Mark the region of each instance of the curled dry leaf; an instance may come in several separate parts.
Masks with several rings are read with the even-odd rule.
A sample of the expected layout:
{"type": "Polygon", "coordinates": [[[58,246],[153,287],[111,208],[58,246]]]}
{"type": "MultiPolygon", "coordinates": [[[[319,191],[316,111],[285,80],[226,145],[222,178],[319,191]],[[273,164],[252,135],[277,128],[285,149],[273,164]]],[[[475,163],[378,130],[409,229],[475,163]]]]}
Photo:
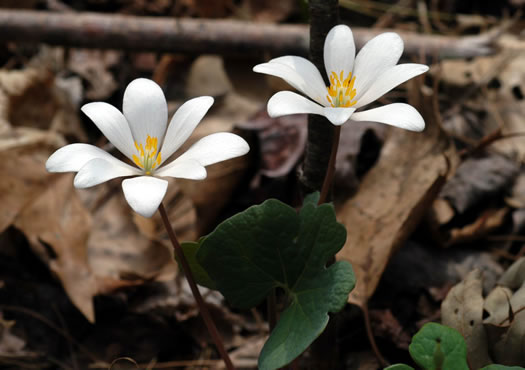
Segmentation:
{"type": "Polygon", "coordinates": [[[488,209],[485,211],[480,213],[479,217],[471,224],[458,228],[451,229],[449,233],[449,238],[443,245],[447,247],[455,244],[473,241],[481,238],[494,231],[503,225],[503,224],[509,211],[510,210],[506,207],[498,209],[488,209]]]}
{"type": "Polygon", "coordinates": [[[467,342],[469,362],[474,368],[478,368],[483,360],[488,359],[504,365],[514,365],[525,366],[525,360],[523,344],[525,342],[525,283],[523,279],[525,272],[525,258],[521,258],[512,265],[501,277],[497,284],[484,300],[481,292],[482,276],[479,270],[472,271],[465,280],[454,287],[449,293],[442,305],[442,320],[444,324],[453,327],[462,333],[467,342]],[[485,343],[480,342],[483,338],[485,343]]]}
{"type": "Polygon", "coordinates": [[[487,338],[482,319],[483,315],[483,299],[482,292],[481,271],[476,269],[469,273],[464,280],[452,288],[445,299],[442,304],[442,323],[447,326],[453,327],[461,333],[465,339],[467,344],[467,354],[470,364],[475,368],[480,368],[491,363],[487,349],[487,338]]]}
{"type": "Polygon", "coordinates": [[[260,174],[272,178],[287,176],[294,168],[303,154],[307,136],[307,115],[298,115],[284,116],[276,118],[270,118],[267,113],[266,107],[246,122],[239,125],[241,129],[256,131],[257,133],[261,156],[261,167],[260,174]]]}
{"type": "Polygon", "coordinates": [[[498,154],[491,154],[481,158],[470,158],[463,162],[449,181],[445,184],[438,198],[434,201],[430,214],[430,227],[434,230],[436,238],[444,246],[450,246],[479,239],[498,228],[503,224],[509,212],[509,207],[497,208],[491,207],[491,200],[501,198],[505,192],[513,183],[519,172],[519,165],[516,161],[498,154]],[[478,217],[466,224],[463,220],[470,218],[466,217],[461,218],[464,213],[488,205],[480,211],[476,212],[478,217]]]}
{"type": "Polygon", "coordinates": [[[458,213],[462,214],[473,207],[485,201],[496,194],[500,193],[512,184],[519,172],[519,167],[516,162],[501,155],[490,155],[483,158],[468,159],[461,164],[454,175],[447,183],[440,194],[440,198],[447,200],[458,213]]]}

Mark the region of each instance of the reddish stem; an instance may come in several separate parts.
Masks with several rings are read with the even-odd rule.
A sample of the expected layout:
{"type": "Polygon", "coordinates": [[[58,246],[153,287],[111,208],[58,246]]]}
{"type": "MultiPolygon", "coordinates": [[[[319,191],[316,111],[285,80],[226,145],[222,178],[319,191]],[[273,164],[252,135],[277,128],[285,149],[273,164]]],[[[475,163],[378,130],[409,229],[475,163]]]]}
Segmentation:
{"type": "Polygon", "coordinates": [[[335,171],[336,159],[339,143],[341,130],[341,126],[335,126],[332,144],[330,157],[326,174],[323,183],[319,200],[318,205],[325,203],[331,188],[335,171]]]}
{"type": "Polygon", "coordinates": [[[166,211],[162,203],[160,203],[159,210],[160,214],[174,249],[175,254],[182,267],[184,273],[189,284],[194,297],[199,307],[200,313],[215,344],[228,370],[235,370],[232,362],[224,346],[223,342],[196,284],[189,265],[185,257],[182,249],[168,218],[166,211]]]}

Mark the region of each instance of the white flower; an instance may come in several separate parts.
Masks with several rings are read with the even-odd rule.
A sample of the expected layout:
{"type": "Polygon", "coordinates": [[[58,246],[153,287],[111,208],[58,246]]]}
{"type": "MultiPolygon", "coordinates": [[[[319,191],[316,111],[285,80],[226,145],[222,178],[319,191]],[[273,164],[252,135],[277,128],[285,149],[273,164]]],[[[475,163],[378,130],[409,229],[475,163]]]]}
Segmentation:
{"type": "Polygon", "coordinates": [[[105,151],[93,145],[77,143],[65,146],[52,154],[45,164],[48,172],[78,172],[74,180],[74,187],[79,188],[87,188],[107,181],[114,178],[128,176],[139,176],[123,180],[122,185],[125,198],[133,210],[145,217],[151,217],[159,206],[167,190],[168,181],[158,177],[170,177],[201,180],[207,177],[205,166],[246,154],[249,150],[249,146],[244,139],[231,133],[216,133],[202,138],[176,159],[163,166],[164,161],[170,157],[189,137],[213,103],[213,98],[207,96],[190,99],[177,110],[167,127],[168,112],[166,100],[160,87],[151,80],[140,78],[131,82],[125,90],[123,102],[123,113],[111,105],[103,102],[90,103],[83,106],[82,110],[117,149],[134,163],[136,167],[129,165],[114,157],[105,151]]]}
{"type": "Polygon", "coordinates": [[[268,114],[273,117],[291,114],[304,113],[323,115],[334,125],[343,125],[350,117],[354,121],[375,121],[415,131],[422,131],[425,125],[422,117],[411,105],[400,103],[395,103],[364,111],[354,112],[358,109],[372,102],[400,84],[427,71],[428,67],[421,64],[404,64],[396,65],[403,51],[403,42],[399,35],[391,32],[378,35],[364,45],[355,57],[355,45],[351,29],[344,25],[338,25],[331,29],[326,38],[324,46],[324,61],[327,74],[331,84],[327,89],[319,70],[309,60],[296,56],[288,56],[280,57],[254,67],[253,71],[279,77],[314,101],[307,99],[293,92],[287,91],[278,92],[268,101],[268,114]]]}

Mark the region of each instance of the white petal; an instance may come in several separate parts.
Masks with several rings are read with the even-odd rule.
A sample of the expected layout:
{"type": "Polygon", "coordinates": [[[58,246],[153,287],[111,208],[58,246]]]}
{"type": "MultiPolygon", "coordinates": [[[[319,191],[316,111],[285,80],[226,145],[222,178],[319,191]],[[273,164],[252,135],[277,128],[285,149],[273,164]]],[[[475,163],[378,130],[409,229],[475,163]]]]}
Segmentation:
{"type": "Polygon", "coordinates": [[[326,72],[329,79],[332,72],[334,72],[339,76],[340,72],[344,70],[344,77],[346,78],[349,72],[352,72],[353,68],[356,50],[352,31],[347,25],[339,25],[332,28],[325,39],[324,48],[324,60],[326,72]]]}
{"type": "Polygon", "coordinates": [[[123,114],[117,109],[111,105],[103,102],[95,102],[84,105],[81,109],[95,124],[111,143],[122,153],[131,159],[134,152],[133,138],[127,121],[123,114]]]}
{"type": "Polygon", "coordinates": [[[395,33],[389,32],[378,35],[366,43],[356,56],[353,75],[356,78],[354,86],[356,90],[356,99],[358,100],[365,94],[368,89],[377,78],[380,75],[386,70],[396,65],[403,51],[403,42],[400,36],[395,33]]]}
{"type": "Polygon", "coordinates": [[[198,161],[189,159],[187,160],[176,160],[164,167],[155,172],[155,176],[168,176],[178,178],[182,178],[196,180],[204,180],[207,176],[207,172],[204,166],[201,165],[198,161]]]}
{"type": "Polygon", "coordinates": [[[214,101],[213,97],[206,96],[195,98],[184,103],[175,113],[168,127],[164,141],[162,145],[161,155],[162,163],[172,155],[189,137],[212,105],[214,101]]]}
{"type": "Polygon", "coordinates": [[[74,179],[74,186],[77,188],[88,188],[118,177],[140,175],[141,171],[126,164],[121,162],[110,162],[101,158],[95,158],[86,163],[77,174],[74,179]]]}
{"type": "Polygon", "coordinates": [[[354,112],[356,108],[353,107],[349,108],[335,108],[329,107],[331,108],[323,108],[323,115],[333,124],[337,126],[344,124],[350,117],[354,112]]]}
{"type": "Polygon", "coordinates": [[[188,150],[175,160],[166,166],[164,171],[189,160],[197,161],[201,166],[205,166],[244,155],[249,151],[249,146],[245,140],[239,136],[231,133],[220,132],[204,137],[191,146],[188,150]]]}
{"type": "Polygon", "coordinates": [[[156,137],[161,143],[165,133],[167,124],[167,104],[162,89],[154,81],[142,78],[139,78],[132,81],[127,87],[124,94],[123,103],[123,113],[129,123],[134,140],[145,145],[147,136],[156,137]]]}
{"type": "Polygon", "coordinates": [[[374,101],[382,96],[395,87],[403,83],[412,78],[428,71],[428,66],[420,64],[400,64],[390,68],[382,73],[358,101],[355,107],[359,108],[374,101]]]}
{"type": "Polygon", "coordinates": [[[305,58],[294,56],[284,56],[270,60],[270,62],[257,65],[253,68],[254,72],[262,73],[280,77],[293,87],[317,102],[323,105],[329,104],[326,98],[327,92],[327,88],[319,71],[314,64],[305,58]]]}
{"type": "Polygon", "coordinates": [[[284,115],[309,113],[312,114],[323,114],[323,107],[300,95],[289,91],[282,91],[273,95],[268,102],[267,108],[268,114],[272,117],[279,117],[284,115]]]}
{"type": "Polygon", "coordinates": [[[78,143],[65,146],[59,149],[50,156],[46,163],[46,169],[50,172],[77,172],[89,161],[96,158],[101,158],[115,165],[127,166],[130,168],[135,169],[128,165],[101,149],[92,145],[79,143],[78,143]]]}
{"type": "Polygon", "coordinates": [[[149,176],[138,177],[124,180],[122,183],[125,199],[133,210],[144,217],[151,217],[158,208],[166,193],[168,185],[168,181],[149,176]]]}
{"type": "Polygon", "coordinates": [[[381,107],[355,113],[351,116],[353,121],[367,121],[378,122],[394,126],[413,131],[422,131],[425,126],[424,119],[415,108],[407,104],[401,103],[395,103],[387,105],[381,107]]]}

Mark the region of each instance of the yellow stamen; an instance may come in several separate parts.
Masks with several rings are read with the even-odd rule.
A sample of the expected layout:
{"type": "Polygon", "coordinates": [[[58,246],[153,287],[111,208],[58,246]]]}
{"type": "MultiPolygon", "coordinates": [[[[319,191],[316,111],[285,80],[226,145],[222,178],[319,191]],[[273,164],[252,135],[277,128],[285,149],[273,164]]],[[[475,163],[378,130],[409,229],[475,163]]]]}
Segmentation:
{"type": "Polygon", "coordinates": [[[145,142],[140,144],[135,141],[135,147],[137,151],[137,155],[132,155],[133,162],[140,168],[143,169],[146,175],[151,175],[156,167],[160,165],[161,159],[161,155],[158,149],[158,138],[147,135],[145,142]]]}
{"type": "Polygon", "coordinates": [[[139,159],[136,155],[133,155],[132,157],[135,164],[141,168],[143,168],[143,166],[139,159]]]}
{"type": "Polygon", "coordinates": [[[326,95],[327,100],[332,107],[352,107],[358,102],[354,99],[356,95],[356,91],[354,87],[355,81],[355,76],[352,76],[352,74],[350,71],[345,78],[345,74],[343,70],[340,70],[339,75],[334,71],[332,71],[329,77],[330,81],[330,85],[327,89],[328,95],[326,95]]]}

